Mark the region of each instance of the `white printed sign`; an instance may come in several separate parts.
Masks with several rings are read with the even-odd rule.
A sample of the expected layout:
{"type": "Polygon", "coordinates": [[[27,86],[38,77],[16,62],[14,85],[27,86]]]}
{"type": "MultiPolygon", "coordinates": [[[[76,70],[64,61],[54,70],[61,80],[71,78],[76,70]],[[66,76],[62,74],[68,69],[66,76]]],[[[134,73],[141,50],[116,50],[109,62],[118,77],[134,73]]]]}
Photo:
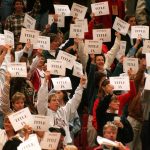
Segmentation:
{"type": "Polygon", "coordinates": [[[76,61],[75,61],[73,69],[73,75],[79,77],[80,78],[83,74],[83,68],[82,64],[76,61]]]}
{"type": "Polygon", "coordinates": [[[66,68],[70,69],[71,70],[73,66],[75,59],[76,61],[76,56],[70,54],[66,52],[60,50],[57,56],[57,60],[61,60],[66,62],[66,68]]]}
{"type": "Polygon", "coordinates": [[[37,42],[39,35],[40,31],[29,29],[22,28],[21,30],[20,41],[20,42],[25,43],[27,43],[29,40],[31,43],[32,44],[38,43],[37,42]]]}
{"type": "Polygon", "coordinates": [[[57,149],[61,134],[59,133],[45,132],[43,139],[42,139],[40,144],[42,149],[56,150],[57,149]]]}
{"type": "Polygon", "coordinates": [[[68,5],[54,5],[55,13],[56,14],[64,16],[70,16],[70,10],[68,5]]]}
{"type": "Polygon", "coordinates": [[[110,14],[109,9],[108,1],[104,2],[95,3],[91,4],[92,11],[96,17],[97,16],[108,15],[110,14]]]}
{"type": "Polygon", "coordinates": [[[145,86],[144,89],[146,90],[150,90],[150,85],[149,87],[150,83],[150,76],[149,74],[146,78],[145,86]]]}
{"type": "Polygon", "coordinates": [[[113,29],[122,34],[125,35],[128,33],[129,28],[130,24],[121,19],[117,17],[116,16],[115,21],[113,25],[113,29]]]}
{"type": "Polygon", "coordinates": [[[115,90],[123,91],[121,90],[125,91],[123,90],[128,91],[130,90],[130,88],[129,77],[124,77],[118,76],[120,77],[112,77],[108,78],[110,79],[110,85],[111,83],[114,87],[114,91],[115,90]]]}
{"type": "Polygon", "coordinates": [[[26,13],[24,19],[23,26],[28,29],[35,29],[36,20],[26,13]]]}
{"type": "Polygon", "coordinates": [[[150,67],[150,53],[146,53],[146,63],[147,67],[150,67]]]}
{"type": "MultiPolygon", "coordinates": [[[[60,27],[64,27],[65,25],[65,17],[61,15],[58,16],[57,26],[60,27]]],[[[51,25],[54,21],[54,17],[53,19],[54,15],[49,15],[48,20],[48,24],[50,24],[51,25]]]]}
{"type": "Polygon", "coordinates": [[[104,42],[111,42],[111,29],[93,29],[93,39],[96,40],[102,40],[104,42]]]}
{"type": "Polygon", "coordinates": [[[26,125],[32,126],[33,122],[31,113],[28,107],[27,107],[23,109],[21,109],[21,110],[14,113],[8,116],[9,119],[15,131],[17,131],[21,129],[26,125]]]}
{"type": "Polygon", "coordinates": [[[133,39],[134,38],[138,38],[149,39],[149,26],[142,26],[138,25],[140,26],[132,26],[131,29],[131,38],[133,39]]]}
{"type": "Polygon", "coordinates": [[[5,42],[6,44],[11,45],[14,49],[14,34],[11,32],[7,30],[4,30],[5,42]]]}
{"type": "Polygon", "coordinates": [[[52,81],[54,86],[54,90],[71,90],[72,88],[71,82],[69,77],[61,77],[59,78],[52,78],[52,81]]]}
{"type": "Polygon", "coordinates": [[[43,50],[50,50],[50,37],[44,36],[38,36],[37,43],[34,44],[34,49],[39,49],[39,48],[43,50]]]}
{"type": "Polygon", "coordinates": [[[47,59],[47,70],[50,71],[51,74],[65,76],[66,72],[66,68],[65,65],[66,67],[65,63],[67,63],[61,60],[47,59]]]}
{"type": "Polygon", "coordinates": [[[120,59],[121,56],[125,56],[126,44],[128,42],[124,41],[120,41],[120,48],[118,52],[117,51],[117,56],[116,57],[120,59]]]}
{"type": "Polygon", "coordinates": [[[81,24],[70,24],[70,31],[69,38],[78,38],[83,39],[84,37],[84,26],[81,24]]]}
{"type": "Polygon", "coordinates": [[[0,34],[0,45],[5,45],[5,43],[6,45],[5,38],[4,34],[0,34]]]}
{"type": "Polygon", "coordinates": [[[11,73],[11,77],[27,77],[27,67],[25,62],[21,62],[17,63],[18,62],[11,62],[13,63],[8,63],[7,66],[7,70],[11,73]]]}
{"type": "Polygon", "coordinates": [[[21,143],[17,148],[17,150],[41,150],[41,148],[39,144],[38,139],[36,134],[31,134],[28,139],[21,143]]]}
{"type": "Polygon", "coordinates": [[[137,73],[138,69],[139,69],[138,58],[124,58],[123,63],[123,68],[124,72],[126,72],[127,74],[128,70],[132,69],[133,71],[133,73],[137,73]]]}
{"type": "Polygon", "coordinates": [[[97,41],[99,40],[85,40],[85,44],[84,48],[87,52],[88,50],[88,54],[93,54],[91,53],[97,54],[101,54],[102,46],[102,41],[101,40],[97,41]]]}
{"type": "Polygon", "coordinates": [[[84,26],[84,32],[88,32],[88,23],[87,19],[75,19],[75,24],[80,24],[84,26]]]}
{"type": "Polygon", "coordinates": [[[85,17],[85,15],[87,11],[87,7],[81,5],[76,3],[73,3],[71,10],[71,16],[75,17],[73,18],[84,19],[85,17]]]}
{"type": "Polygon", "coordinates": [[[150,40],[145,40],[143,44],[143,47],[142,50],[143,48],[142,52],[143,54],[150,53],[150,40]]]}
{"type": "Polygon", "coordinates": [[[32,128],[34,131],[48,131],[48,130],[50,126],[50,119],[52,119],[48,116],[36,115],[32,115],[33,119],[33,123],[32,128]]]}

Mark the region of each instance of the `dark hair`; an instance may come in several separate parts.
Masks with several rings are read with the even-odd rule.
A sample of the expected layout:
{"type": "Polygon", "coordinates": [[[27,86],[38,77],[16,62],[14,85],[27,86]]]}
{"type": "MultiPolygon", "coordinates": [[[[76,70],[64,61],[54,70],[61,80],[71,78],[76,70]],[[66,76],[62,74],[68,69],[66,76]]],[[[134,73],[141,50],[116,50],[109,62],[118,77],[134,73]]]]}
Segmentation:
{"type": "Polygon", "coordinates": [[[101,86],[105,86],[110,83],[109,79],[105,79],[101,84],[101,86]]]}
{"type": "Polygon", "coordinates": [[[66,135],[66,133],[64,129],[62,128],[58,128],[50,127],[49,130],[50,132],[54,132],[61,133],[61,135],[65,137],[66,135]]]}
{"type": "Polygon", "coordinates": [[[11,138],[13,139],[7,141],[4,146],[2,150],[17,150],[17,147],[23,142],[19,139],[14,137],[15,138],[11,138]]]}
{"type": "Polygon", "coordinates": [[[100,53],[102,54],[96,54],[95,57],[95,61],[98,56],[102,56],[104,60],[104,63],[106,59],[104,55],[105,54],[100,53]]]}
{"type": "Polygon", "coordinates": [[[127,23],[131,17],[132,18],[136,16],[134,15],[126,15],[124,19],[127,23]]]}
{"type": "Polygon", "coordinates": [[[105,76],[106,78],[106,74],[102,72],[98,71],[96,71],[95,74],[95,87],[99,87],[99,85],[101,81],[105,76]]]}
{"type": "MultiPolygon", "coordinates": [[[[16,7],[15,6],[16,2],[21,2],[23,5],[23,12],[25,12],[26,11],[24,1],[22,0],[15,0],[13,3],[13,7],[16,7]]],[[[15,10],[15,8],[14,8],[14,12],[15,10]]]]}

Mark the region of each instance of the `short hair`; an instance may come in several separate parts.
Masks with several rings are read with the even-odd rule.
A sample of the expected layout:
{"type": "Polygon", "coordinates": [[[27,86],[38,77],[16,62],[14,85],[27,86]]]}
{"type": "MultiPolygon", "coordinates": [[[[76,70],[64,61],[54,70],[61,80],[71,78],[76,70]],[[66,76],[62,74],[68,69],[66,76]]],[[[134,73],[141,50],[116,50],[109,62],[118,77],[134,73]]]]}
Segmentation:
{"type": "Polygon", "coordinates": [[[106,58],[105,58],[104,54],[100,53],[102,54],[95,54],[95,59],[96,61],[96,57],[101,56],[103,57],[105,63],[106,58]]]}
{"type": "Polygon", "coordinates": [[[25,103],[25,99],[26,99],[24,94],[20,92],[16,92],[12,97],[11,102],[14,104],[17,100],[22,99],[25,103]]]}
{"type": "Polygon", "coordinates": [[[48,97],[48,104],[54,96],[55,97],[56,97],[55,93],[51,93],[48,97]]]}
{"type": "Polygon", "coordinates": [[[116,100],[118,100],[117,96],[114,94],[111,96],[111,101],[116,100]]]}
{"type": "Polygon", "coordinates": [[[102,88],[103,87],[107,85],[110,84],[110,80],[108,79],[104,79],[101,84],[102,88]]]}
{"type": "Polygon", "coordinates": [[[126,15],[124,19],[127,23],[131,17],[132,18],[135,17],[136,19],[135,15],[126,15]]]}
{"type": "Polygon", "coordinates": [[[78,148],[74,145],[66,145],[64,149],[65,150],[78,150],[78,148]]]}
{"type": "Polygon", "coordinates": [[[54,132],[61,133],[61,135],[65,137],[66,136],[66,132],[65,132],[64,128],[60,128],[50,127],[49,130],[50,132],[54,132]]]}
{"type": "Polygon", "coordinates": [[[118,128],[113,122],[109,121],[104,125],[103,130],[103,135],[107,129],[110,128],[114,131],[116,131],[117,133],[118,128]]]}
{"type": "Polygon", "coordinates": [[[46,36],[50,37],[50,43],[51,43],[57,39],[57,34],[53,33],[50,33],[46,36]]]}

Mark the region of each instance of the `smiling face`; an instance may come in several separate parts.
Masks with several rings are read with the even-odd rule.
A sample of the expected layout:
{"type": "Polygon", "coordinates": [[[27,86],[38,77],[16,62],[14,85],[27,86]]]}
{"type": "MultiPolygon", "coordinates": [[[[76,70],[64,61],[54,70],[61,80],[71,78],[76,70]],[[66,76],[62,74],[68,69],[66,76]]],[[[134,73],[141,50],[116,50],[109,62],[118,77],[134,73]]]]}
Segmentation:
{"type": "Polygon", "coordinates": [[[97,66],[98,70],[104,70],[104,62],[105,64],[103,56],[97,56],[95,61],[97,66]]]}
{"type": "Polygon", "coordinates": [[[23,8],[24,8],[23,2],[18,0],[19,1],[16,1],[14,6],[15,10],[15,12],[23,12],[23,8]]]}
{"type": "Polygon", "coordinates": [[[49,97],[48,104],[48,108],[54,111],[57,111],[60,105],[58,97],[54,94],[50,96],[49,97]]]}

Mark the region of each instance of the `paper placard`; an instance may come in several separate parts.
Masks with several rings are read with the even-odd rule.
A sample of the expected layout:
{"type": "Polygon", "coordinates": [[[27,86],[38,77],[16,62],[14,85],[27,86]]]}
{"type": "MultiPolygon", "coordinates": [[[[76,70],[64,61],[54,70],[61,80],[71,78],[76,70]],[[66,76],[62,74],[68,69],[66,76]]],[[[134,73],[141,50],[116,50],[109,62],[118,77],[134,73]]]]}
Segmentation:
{"type": "Polygon", "coordinates": [[[150,53],[146,53],[146,63],[147,67],[150,67],[150,53]]]}
{"type": "Polygon", "coordinates": [[[4,30],[5,42],[6,44],[11,45],[14,49],[14,36],[13,32],[7,31],[9,30],[4,30]]]}
{"type": "Polygon", "coordinates": [[[92,13],[93,12],[95,16],[109,15],[110,14],[109,9],[108,1],[103,2],[95,3],[91,4],[92,13]]]}
{"type": "Polygon", "coordinates": [[[23,109],[21,109],[21,110],[14,113],[8,116],[9,119],[15,131],[17,131],[21,129],[26,125],[32,126],[33,122],[31,113],[28,107],[27,107],[23,109]]]}
{"type": "Polygon", "coordinates": [[[52,81],[54,86],[54,90],[71,90],[72,88],[71,82],[69,77],[61,77],[59,78],[52,78],[52,81]]]}
{"type": "Polygon", "coordinates": [[[50,37],[44,36],[38,36],[37,43],[33,45],[34,49],[41,49],[46,50],[50,50],[50,37]]]}
{"type": "Polygon", "coordinates": [[[36,134],[31,134],[27,140],[26,140],[17,147],[17,150],[41,150],[41,148],[39,144],[38,139],[36,134]]]}
{"type": "Polygon", "coordinates": [[[36,20],[26,13],[24,19],[23,26],[28,29],[35,29],[36,20]]]}
{"type": "Polygon", "coordinates": [[[121,90],[125,91],[123,90],[128,91],[130,90],[129,77],[124,77],[118,76],[120,77],[112,77],[108,78],[110,79],[110,85],[111,83],[114,87],[114,90],[116,90],[123,91],[121,90]]]}
{"type": "Polygon", "coordinates": [[[124,41],[120,41],[120,48],[118,52],[117,51],[117,56],[116,57],[120,59],[121,56],[125,56],[126,44],[128,42],[124,41]]]}
{"type": "Polygon", "coordinates": [[[138,38],[149,39],[149,26],[142,26],[138,25],[140,26],[132,26],[131,29],[131,38],[133,39],[134,38],[138,38]]]}
{"type": "Polygon", "coordinates": [[[150,85],[149,87],[150,83],[150,75],[147,75],[145,85],[144,89],[146,90],[150,90],[150,85]]]}
{"type": "Polygon", "coordinates": [[[137,73],[138,69],[139,69],[138,58],[124,58],[123,63],[123,71],[127,73],[128,71],[128,70],[132,69],[133,71],[133,73],[137,73]]]}
{"type": "Polygon", "coordinates": [[[80,78],[83,74],[83,68],[82,64],[76,61],[75,61],[73,69],[73,75],[79,77],[80,78]]]}
{"type": "Polygon", "coordinates": [[[0,34],[0,45],[5,45],[5,43],[6,45],[5,38],[4,34],[0,34]]]}
{"type": "Polygon", "coordinates": [[[75,24],[82,24],[80,25],[84,26],[84,32],[88,32],[88,23],[87,19],[75,19],[75,24]]]}
{"type": "Polygon", "coordinates": [[[121,19],[117,17],[116,16],[115,21],[113,25],[113,29],[122,34],[125,35],[128,33],[129,28],[130,24],[121,19]]]}
{"type": "Polygon", "coordinates": [[[111,42],[111,29],[93,29],[93,39],[96,40],[102,40],[104,42],[111,42]]]}
{"type": "Polygon", "coordinates": [[[59,133],[45,132],[43,139],[42,139],[40,144],[42,149],[56,150],[57,149],[61,134],[59,133]]]}
{"type": "Polygon", "coordinates": [[[39,35],[40,31],[29,29],[22,28],[21,30],[20,41],[20,42],[25,43],[27,43],[29,40],[31,43],[32,44],[38,43],[37,42],[39,35]]]}
{"type": "Polygon", "coordinates": [[[88,50],[88,54],[93,54],[91,53],[97,54],[101,54],[102,46],[102,41],[98,40],[100,41],[96,40],[85,40],[85,44],[84,48],[87,52],[88,50]]]}
{"type": "Polygon", "coordinates": [[[76,56],[70,54],[66,52],[60,50],[57,56],[57,60],[61,60],[66,62],[66,68],[70,69],[71,70],[73,66],[75,59],[76,61],[76,56]]]}
{"type": "Polygon", "coordinates": [[[50,126],[50,119],[52,119],[48,116],[36,115],[32,115],[33,119],[33,123],[32,128],[34,131],[48,131],[48,130],[50,126]]]}
{"type": "Polygon", "coordinates": [[[73,18],[84,19],[85,17],[85,15],[87,11],[87,7],[81,5],[76,3],[73,3],[71,10],[71,16],[75,17],[73,18]]]}
{"type": "Polygon", "coordinates": [[[83,39],[84,37],[84,26],[81,24],[70,24],[70,31],[69,38],[78,38],[83,39]]]}
{"type": "Polygon", "coordinates": [[[70,10],[68,5],[54,5],[55,13],[56,14],[64,16],[70,16],[70,10]]]}
{"type": "Polygon", "coordinates": [[[19,63],[15,62],[11,62],[13,63],[8,63],[7,65],[7,69],[10,73],[12,78],[13,77],[27,77],[27,67],[25,62],[17,62],[19,63]]]}
{"type": "MultiPolygon", "coordinates": [[[[65,17],[61,15],[58,16],[57,26],[60,27],[64,27],[65,25],[65,17]]],[[[54,17],[53,19],[54,15],[49,15],[48,18],[48,24],[50,24],[51,25],[54,21],[54,17]]]]}
{"type": "Polygon", "coordinates": [[[66,68],[65,65],[66,67],[65,63],[67,63],[61,60],[49,59],[47,59],[47,70],[50,71],[51,74],[65,76],[66,72],[66,68]]]}
{"type": "Polygon", "coordinates": [[[142,52],[143,54],[150,53],[150,40],[145,40],[143,43],[143,47],[142,50],[143,48],[142,52]]]}

